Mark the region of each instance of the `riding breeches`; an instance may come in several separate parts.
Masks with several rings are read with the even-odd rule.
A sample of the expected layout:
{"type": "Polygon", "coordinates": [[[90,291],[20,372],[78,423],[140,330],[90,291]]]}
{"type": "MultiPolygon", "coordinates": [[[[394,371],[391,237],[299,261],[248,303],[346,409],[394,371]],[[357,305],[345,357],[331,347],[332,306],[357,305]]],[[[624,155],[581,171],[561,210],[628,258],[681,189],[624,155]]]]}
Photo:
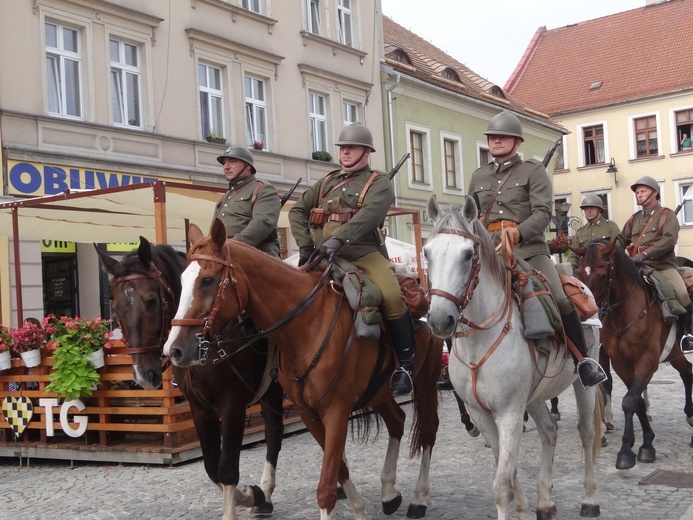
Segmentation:
{"type": "Polygon", "coordinates": [[[407,310],[397,278],[394,266],[381,253],[376,251],[363,256],[350,262],[363,271],[366,276],[378,287],[382,294],[383,300],[381,304],[380,309],[385,320],[392,320],[400,318],[406,314],[407,310]]]}
{"type": "Polygon", "coordinates": [[[555,265],[549,256],[540,254],[526,260],[535,270],[539,271],[545,276],[549,283],[551,292],[558,306],[561,315],[563,316],[571,312],[574,308],[565,294],[557,271],[555,265]]]}
{"type": "Polygon", "coordinates": [[[657,273],[661,275],[672,285],[676,298],[681,305],[685,308],[692,304],[684,282],[678,270],[674,268],[657,270],[657,273]]]}

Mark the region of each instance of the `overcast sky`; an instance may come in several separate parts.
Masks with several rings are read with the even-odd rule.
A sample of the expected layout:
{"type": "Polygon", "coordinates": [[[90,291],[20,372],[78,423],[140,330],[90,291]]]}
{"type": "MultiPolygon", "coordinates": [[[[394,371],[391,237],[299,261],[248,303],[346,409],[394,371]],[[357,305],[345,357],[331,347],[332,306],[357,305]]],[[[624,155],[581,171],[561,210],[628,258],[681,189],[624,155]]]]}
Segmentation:
{"type": "Polygon", "coordinates": [[[538,28],[545,25],[548,30],[645,6],[646,0],[485,0],[478,2],[451,0],[382,0],[383,13],[407,29],[430,42],[481,76],[502,87],[510,76],[538,28]]]}

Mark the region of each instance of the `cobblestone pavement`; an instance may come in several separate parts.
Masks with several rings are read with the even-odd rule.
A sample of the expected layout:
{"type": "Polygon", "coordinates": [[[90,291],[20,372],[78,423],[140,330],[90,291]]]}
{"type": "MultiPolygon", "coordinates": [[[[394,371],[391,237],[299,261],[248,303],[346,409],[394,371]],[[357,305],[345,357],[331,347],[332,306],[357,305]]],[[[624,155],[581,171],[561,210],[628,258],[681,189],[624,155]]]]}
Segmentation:
{"type": "MultiPolygon", "coordinates": [[[[32,459],[29,467],[19,467],[17,459],[1,458],[0,463],[0,519],[147,519],[156,520],[221,518],[222,496],[206,477],[200,460],[171,467],[103,464],[77,462],[71,469],[68,462],[32,459]]],[[[640,481],[657,469],[689,473],[693,478],[693,448],[689,447],[693,430],[686,424],[683,412],[683,389],[677,373],[669,366],[660,366],[649,390],[658,460],[653,464],[638,464],[629,471],[617,471],[614,466],[623,424],[620,402],[625,389],[620,381],[615,381],[614,398],[615,431],[607,434],[609,445],[601,451],[598,466],[598,493],[602,519],[693,520],[693,489],[656,485],[640,485],[640,481]]],[[[431,519],[471,519],[496,518],[491,489],[494,467],[492,454],[481,437],[470,438],[459,421],[455,401],[448,391],[442,394],[441,427],[431,466],[431,486],[427,516],[431,519]]],[[[319,518],[315,497],[321,458],[321,452],[309,433],[292,434],[285,439],[279,462],[277,488],[274,495],[275,512],[272,518],[285,520],[319,518]]],[[[379,511],[379,477],[387,439],[383,433],[375,440],[363,445],[349,439],[347,449],[352,478],[367,501],[367,514],[370,519],[404,518],[418,472],[419,459],[401,458],[397,484],[405,500],[399,511],[389,517],[379,511]]],[[[556,452],[553,495],[560,519],[578,519],[582,493],[582,455],[577,434],[574,398],[571,391],[560,398],[562,419],[559,423],[559,442],[556,452]]],[[[535,481],[538,469],[538,437],[531,419],[523,439],[519,473],[533,508],[536,501],[535,481]]],[[[241,452],[241,479],[243,483],[256,483],[260,478],[265,445],[257,445],[241,452]]],[[[353,519],[345,501],[339,501],[334,515],[336,519],[353,519]]],[[[253,518],[247,510],[240,510],[241,519],[253,518]]],[[[636,450],[640,443],[640,426],[636,430],[636,450]]]]}

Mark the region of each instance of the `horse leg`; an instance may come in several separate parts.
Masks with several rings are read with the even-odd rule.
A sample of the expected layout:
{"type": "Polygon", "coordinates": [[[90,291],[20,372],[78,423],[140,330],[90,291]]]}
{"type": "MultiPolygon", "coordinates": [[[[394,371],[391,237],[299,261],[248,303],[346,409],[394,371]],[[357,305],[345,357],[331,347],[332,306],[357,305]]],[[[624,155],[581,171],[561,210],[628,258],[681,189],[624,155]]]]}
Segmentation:
{"type": "Polygon", "coordinates": [[[276,470],[278,458],[281,447],[284,429],[283,418],[283,391],[279,383],[273,382],[263,396],[261,403],[262,415],[265,427],[266,453],[265,463],[260,485],[265,496],[264,504],[256,504],[250,511],[254,514],[269,514],[273,512],[272,495],[276,485],[276,470]]]}
{"type": "MultiPolygon", "coordinates": [[[[678,371],[684,385],[685,395],[685,399],[684,412],[689,426],[693,427],[693,402],[691,401],[693,382],[692,364],[682,355],[677,355],[671,361],[671,365],[678,371]]],[[[691,442],[691,446],[693,446],[693,439],[691,442]]]]}
{"type": "Polygon", "coordinates": [[[469,415],[467,411],[464,403],[457,393],[453,390],[453,394],[457,402],[458,407],[460,414],[461,421],[464,425],[467,432],[473,437],[477,437],[480,433],[478,429],[474,424],[469,415]]]}
{"type": "MultiPolygon", "coordinates": [[[[552,482],[552,471],[557,435],[557,426],[555,421],[548,410],[544,401],[527,404],[527,410],[535,422],[541,442],[541,457],[540,468],[537,483],[537,489],[538,493],[536,509],[536,514],[537,520],[550,520],[556,518],[557,510],[555,503],[551,500],[552,482]]],[[[516,510],[517,509],[523,505],[516,502],[516,510]]]]}
{"type": "MultiPolygon", "coordinates": [[[[613,380],[610,368],[610,359],[602,347],[599,348],[599,362],[608,377],[601,386],[603,387],[606,392],[605,408],[603,416],[604,418],[604,431],[613,431],[614,429],[612,407],[612,402],[611,398],[613,386],[613,380]]],[[[602,446],[605,446],[604,441],[602,446]]]]}
{"type": "Polygon", "coordinates": [[[519,520],[526,520],[529,509],[529,502],[520,485],[517,475],[517,464],[522,435],[522,419],[524,410],[520,408],[516,410],[510,410],[495,418],[498,431],[498,461],[496,474],[493,485],[493,494],[499,520],[507,518],[510,504],[514,499],[515,507],[519,520]]]}
{"type": "Polygon", "coordinates": [[[643,440],[643,443],[639,449],[637,459],[639,462],[646,463],[653,463],[656,459],[656,451],[653,445],[653,442],[655,435],[651,426],[647,410],[646,400],[643,398],[639,402],[635,412],[641,424],[643,440]]]}
{"type": "Polygon", "coordinates": [[[595,469],[600,443],[602,421],[601,414],[601,400],[597,404],[597,393],[599,389],[592,387],[585,389],[577,379],[573,384],[578,412],[578,427],[584,454],[584,493],[581,506],[580,515],[584,517],[600,517],[600,508],[596,497],[597,483],[595,469]]]}
{"type": "Polygon", "coordinates": [[[393,514],[400,506],[402,502],[402,497],[400,492],[395,488],[397,467],[402,436],[404,432],[405,416],[405,412],[398,406],[394,400],[389,400],[385,403],[373,408],[383,419],[389,434],[387,449],[384,464],[381,473],[381,500],[383,512],[387,515],[393,514]]]}
{"type": "MultiPolygon", "coordinates": [[[[624,430],[622,438],[622,445],[617,455],[616,468],[624,470],[634,467],[636,460],[635,454],[632,450],[634,443],[634,433],[633,416],[639,408],[642,410],[641,425],[645,421],[649,429],[649,423],[644,412],[645,406],[641,395],[642,390],[633,382],[622,399],[622,409],[624,413],[624,430]]],[[[643,437],[645,433],[643,424],[643,437]]]]}
{"type": "Polygon", "coordinates": [[[550,399],[551,405],[551,407],[550,414],[553,419],[557,421],[561,419],[560,411],[558,409],[558,404],[559,400],[558,397],[554,397],[550,399]]]}

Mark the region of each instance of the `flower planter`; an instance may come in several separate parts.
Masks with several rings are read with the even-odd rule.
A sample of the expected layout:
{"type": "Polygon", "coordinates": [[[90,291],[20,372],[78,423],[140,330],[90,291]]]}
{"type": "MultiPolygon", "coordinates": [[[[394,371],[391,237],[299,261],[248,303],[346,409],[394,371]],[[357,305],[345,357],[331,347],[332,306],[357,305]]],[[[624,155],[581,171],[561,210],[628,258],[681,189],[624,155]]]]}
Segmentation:
{"type": "Polygon", "coordinates": [[[211,143],[225,145],[226,143],[226,139],[222,137],[207,137],[206,140],[211,143]]]}
{"type": "Polygon", "coordinates": [[[11,355],[9,351],[2,351],[4,352],[0,352],[0,371],[5,370],[11,368],[11,355]]]}
{"type": "Polygon", "coordinates": [[[27,351],[19,353],[26,367],[31,367],[38,366],[41,362],[41,349],[35,349],[27,351]]]}
{"type": "Polygon", "coordinates": [[[92,363],[95,369],[98,369],[104,366],[105,362],[104,357],[104,352],[103,348],[102,348],[92,353],[89,357],[88,355],[88,360],[92,363]]]}

